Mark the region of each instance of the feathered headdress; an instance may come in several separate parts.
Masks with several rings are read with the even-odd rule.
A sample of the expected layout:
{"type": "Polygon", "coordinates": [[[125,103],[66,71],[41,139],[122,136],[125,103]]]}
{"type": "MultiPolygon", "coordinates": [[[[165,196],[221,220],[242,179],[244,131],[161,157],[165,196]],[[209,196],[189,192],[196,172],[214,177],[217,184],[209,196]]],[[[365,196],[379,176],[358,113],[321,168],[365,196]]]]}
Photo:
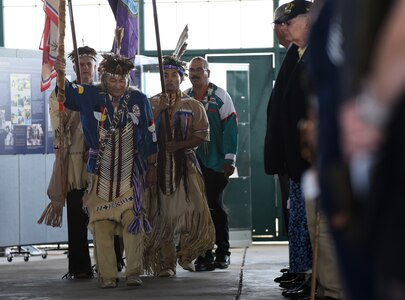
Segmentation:
{"type": "Polygon", "coordinates": [[[115,33],[116,51],[115,53],[111,52],[102,54],[103,60],[99,66],[99,73],[107,73],[113,75],[125,76],[129,74],[131,70],[135,67],[131,59],[120,55],[121,45],[122,40],[124,32],[124,28],[117,27],[115,33]]]}
{"type": "Polygon", "coordinates": [[[173,69],[177,71],[178,71],[181,76],[185,75],[187,76],[186,72],[185,74],[187,63],[181,60],[181,58],[185,52],[187,48],[188,30],[188,25],[186,25],[181,34],[174,51],[172,55],[167,55],[163,56],[163,69],[173,69]]]}

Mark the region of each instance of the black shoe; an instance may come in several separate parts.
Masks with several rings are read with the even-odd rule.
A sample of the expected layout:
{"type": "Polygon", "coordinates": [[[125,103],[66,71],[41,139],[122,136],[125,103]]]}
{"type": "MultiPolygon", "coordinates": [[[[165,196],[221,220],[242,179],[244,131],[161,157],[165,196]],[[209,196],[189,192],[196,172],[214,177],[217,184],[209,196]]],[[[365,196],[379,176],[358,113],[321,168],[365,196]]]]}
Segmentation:
{"type": "Polygon", "coordinates": [[[298,275],[299,274],[287,272],[285,273],[283,273],[283,275],[274,279],[274,281],[278,283],[285,282],[291,282],[297,279],[298,275]]]}
{"type": "Polygon", "coordinates": [[[77,273],[73,275],[73,279],[89,279],[93,278],[93,273],[85,272],[81,272],[83,273],[77,273]]]}
{"type": "Polygon", "coordinates": [[[117,271],[120,272],[125,268],[125,263],[123,259],[119,260],[121,261],[117,261],[117,271]]]}
{"type": "Polygon", "coordinates": [[[214,263],[213,260],[204,258],[205,257],[199,257],[195,262],[195,270],[196,272],[205,271],[211,271],[215,269],[214,263]]]}
{"type": "Polygon", "coordinates": [[[230,257],[228,255],[224,255],[222,256],[217,256],[214,262],[214,263],[215,268],[222,269],[227,269],[230,263],[230,257]]]}
{"type": "Polygon", "coordinates": [[[304,281],[304,279],[299,276],[297,276],[297,278],[295,280],[286,282],[284,281],[280,282],[279,287],[281,288],[290,290],[295,289],[302,285],[302,284],[304,281]]]}
{"type": "Polygon", "coordinates": [[[294,289],[284,291],[282,294],[285,297],[294,299],[303,298],[309,295],[310,295],[311,285],[311,281],[309,280],[307,280],[304,282],[298,287],[294,289]]]}
{"type": "Polygon", "coordinates": [[[90,279],[94,277],[94,275],[92,271],[90,270],[91,271],[83,272],[73,272],[75,273],[70,272],[66,273],[62,278],[63,279],[90,279]]]}

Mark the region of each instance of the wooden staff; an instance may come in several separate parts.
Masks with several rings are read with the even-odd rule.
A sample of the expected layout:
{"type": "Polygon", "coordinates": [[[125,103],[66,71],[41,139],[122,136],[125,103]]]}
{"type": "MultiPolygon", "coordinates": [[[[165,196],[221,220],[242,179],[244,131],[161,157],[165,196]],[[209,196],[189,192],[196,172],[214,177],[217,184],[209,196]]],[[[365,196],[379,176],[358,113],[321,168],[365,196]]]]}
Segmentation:
{"type": "Polygon", "coordinates": [[[69,11],[70,21],[72,36],[74,50],[75,56],[74,65],[75,63],[76,76],[76,80],[78,83],[82,83],[81,80],[80,66],[79,59],[79,55],[76,38],[75,27],[74,19],[73,15],[72,2],[71,0],[68,0],[68,5],[69,11]]]}
{"type": "Polygon", "coordinates": [[[310,300],[315,300],[316,294],[316,286],[318,271],[318,264],[319,250],[320,228],[320,198],[319,196],[313,201],[316,201],[316,209],[315,207],[316,213],[315,234],[313,245],[314,245],[313,252],[313,261],[312,270],[311,285],[310,296],[310,300]]]}
{"type": "MultiPolygon", "coordinates": [[[[59,105],[59,149],[55,150],[60,152],[55,154],[57,159],[59,159],[60,172],[61,176],[60,176],[62,192],[63,195],[66,195],[66,191],[67,171],[64,162],[64,158],[67,153],[67,149],[64,148],[64,127],[65,113],[64,109],[65,95],[65,82],[66,78],[65,69],[57,70],[57,81],[58,91],[57,98],[59,105]]],[[[58,54],[57,56],[59,60],[63,60],[65,56],[65,44],[64,46],[66,19],[66,0],[59,0],[58,31],[59,31],[58,50],[58,54]]]]}
{"type": "MultiPolygon", "coordinates": [[[[57,69],[57,84],[58,90],[57,99],[59,103],[59,137],[60,141],[59,145],[59,149],[63,154],[64,143],[63,139],[64,133],[64,115],[65,89],[65,81],[66,77],[65,73],[65,69],[57,69]]],[[[59,0],[58,19],[58,30],[59,34],[58,45],[58,54],[57,56],[59,60],[63,60],[65,55],[65,47],[64,43],[65,35],[65,30],[66,8],[66,0],[59,0]]],[[[63,158],[63,155],[59,156],[63,158]]]]}
{"type": "MultiPolygon", "coordinates": [[[[66,98],[65,95],[65,84],[66,76],[65,69],[61,69],[57,71],[57,79],[56,83],[58,87],[58,93],[57,97],[59,104],[59,149],[56,150],[55,155],[55,159],[58,159],[59,161],[60,170],[57,171],[61,173],[60,180],[60,186],[62,190],[62,197],[65,196],[67,191],[66,186],[66,179],[65,174],[67,174],[65,165],[64,161],[67,154],[67,150],[64,146],[64,130],[64,124],[65,116],[64,103],[66,98]]],[[[58,50],[58,56],[57,56],[60,61],[63,61],[65,57],[65,38],[66,16],[66,0],[59,0],[58,29],[59,33],[58,50]]],[[[62,223],[62,215],[60,215],[58,219],[54,221],[54,225],[61,227],[62,223]]],[[[62,204],[66,202],[61,201],[62,204]]]]}
{"type": "MultiPolygon", "coordinates": [[[[59,2],[58,29],[59,33],[58,48],[58,59],[63,60],[65,55],[65,48],[64,44],[65,34],[65,29],[66,7],[66,0],[60,0],[59,2]]],[[[59,107],[61,108],[61,102],[62,104],[65,100],[65,70],[62,69],[57,71],[58,100],[59,104],[60,103],[59,107]]]]}

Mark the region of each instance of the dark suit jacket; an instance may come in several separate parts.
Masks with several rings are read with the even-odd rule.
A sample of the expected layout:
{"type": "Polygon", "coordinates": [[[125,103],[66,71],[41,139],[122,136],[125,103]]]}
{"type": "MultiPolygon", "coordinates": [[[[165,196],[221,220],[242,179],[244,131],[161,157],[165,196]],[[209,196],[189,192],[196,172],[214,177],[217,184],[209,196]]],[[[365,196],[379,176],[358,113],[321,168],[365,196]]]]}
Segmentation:
{"type": "Polygon", "coordinates": [[[299,120],[305,117],[307,100],[306,95],[302,87],[301,80],[303,72],[305,56],[298,62],[298,54],[296,45],[292,45],[288,51],[278,74],[269,102],[267,109],[267,125],[264,149],[264,158],[265,172],[270,175],[287,173],[290,178],[299,182],[302,172],[308,167],[308,163],[301,158],[300,149],[299,135],[297,127],[299,120]]]}

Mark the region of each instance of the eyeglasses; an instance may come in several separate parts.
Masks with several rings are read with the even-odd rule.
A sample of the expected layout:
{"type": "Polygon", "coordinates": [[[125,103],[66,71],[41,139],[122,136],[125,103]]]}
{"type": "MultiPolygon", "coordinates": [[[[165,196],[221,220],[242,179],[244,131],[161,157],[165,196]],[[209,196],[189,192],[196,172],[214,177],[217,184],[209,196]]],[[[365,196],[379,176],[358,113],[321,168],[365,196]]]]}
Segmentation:
{"type": "Polygon", "coordinates": [[[191,73],[202,73],[207,70],[207,69],[200,67],[199,67],[195,69],[194,68],[190,68],[189,71],[191,73]]]}

